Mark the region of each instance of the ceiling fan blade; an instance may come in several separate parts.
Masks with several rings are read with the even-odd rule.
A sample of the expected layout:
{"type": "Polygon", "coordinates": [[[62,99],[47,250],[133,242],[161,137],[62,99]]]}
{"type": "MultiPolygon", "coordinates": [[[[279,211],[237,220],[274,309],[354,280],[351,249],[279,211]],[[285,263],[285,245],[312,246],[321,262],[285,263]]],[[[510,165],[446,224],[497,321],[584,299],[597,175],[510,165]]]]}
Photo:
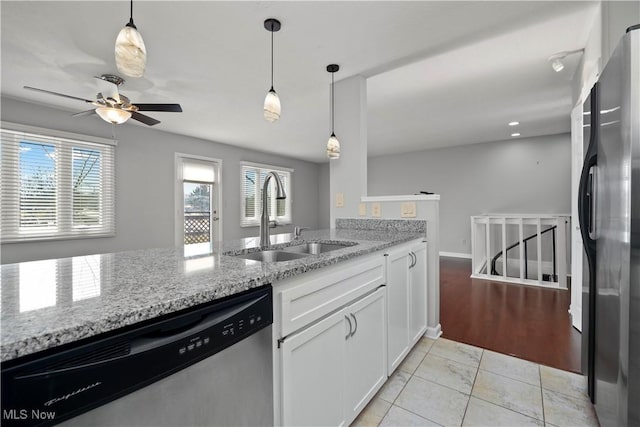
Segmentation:
{"type": "Polygon", "coordinates": [[[73,99],[86,102],[87,103],[93,103],[94,101],[81,98],[69,95],[59,93],[47,90],[37,88],[28,86],[24,86],[25,89],[41,92],[59,96],[71,99],[73,99]]]}
{"type": "Polygon", "coordinates": [[[81,112],[76,113],[71,116],[72,117],[80,117],[87,116],[91,115],[95,113],[95,109],[90,109],[92,110],[88,110],[81,112]]]}
{"type": "Polygon", "coordinates": [[[160,121],[150,117],[137,112],[138,111],[132,111],[131,114],[132,114],[132,118],[150,126],[156,125],[156,124],[160,123],[160,121]]]}
{"type": "Polygon", "coordinates": [[[100,92],[105,99],[111,98],[117,102],[115,103],[120,103],[120,96],[119,92],[118,85],[113,82],[101,77],[93,76],[98,80],[97,84],[100,92]]]}
{"type": "Polygon", "coordinates": [[[136,103],[135,105],[139,111],[145,111],[168,112],[181,112],[183,111],[180,104],[164,104],[154,103],[142,104],[136,103]]]}

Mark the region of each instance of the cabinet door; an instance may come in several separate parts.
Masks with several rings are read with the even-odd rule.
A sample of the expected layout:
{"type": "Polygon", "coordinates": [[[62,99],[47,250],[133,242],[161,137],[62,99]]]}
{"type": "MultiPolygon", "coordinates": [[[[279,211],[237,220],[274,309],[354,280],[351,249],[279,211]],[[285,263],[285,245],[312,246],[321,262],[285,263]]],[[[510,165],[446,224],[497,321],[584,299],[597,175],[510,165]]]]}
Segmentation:
{"type": "Polygon", "coordinates": [[[346,342],[346,380],[345,389],[346,397],[345,414],[346,420],[349,424],[356,417],[385,382],[387,378],[386,351],[386,330],[385,325],[386,319],[385,288],[381,287],[376,291],[346,308],[344,314],[350,317],[352,324],[352,332],[346,342]]]}
{"type": "Polygon", "coordinates": [[[342,310],[325,319],[285,339],[281,345],[282,423],[289,426],[306,426],[311,425],[336,426],[345,424],[344,410],[345,340],[350,331],[342,310]]]}
{"type": "Polygon", "coordinates": [[[411,251],[414,255],[415,261],[413,267],[409,270],[410,280],[410,330],[411,342],[415,343],[424,335],[427,325],[427,243],[421,243],[420,244],[412,246],[411,251]]]}
{"type": "Polygon", "coordinates": [[[404,358],[408,354],[410,341],[409,330],[409,259],[408,251],[405,247],[400,251],[390,251],[387,257],[387,307],[388,313],[387,317],[388,363],[388,374],[392,373],[399,365],[404,358]]]}

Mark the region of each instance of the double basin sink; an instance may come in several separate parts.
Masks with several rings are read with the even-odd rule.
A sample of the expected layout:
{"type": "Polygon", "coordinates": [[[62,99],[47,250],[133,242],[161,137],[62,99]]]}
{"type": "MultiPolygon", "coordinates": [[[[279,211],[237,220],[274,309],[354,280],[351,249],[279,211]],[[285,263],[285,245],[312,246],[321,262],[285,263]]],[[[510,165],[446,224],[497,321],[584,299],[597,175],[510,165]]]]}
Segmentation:
{"type": "Polygon", "coordinates": [[[309,242],[285,247],[274,250],[263,250],[236,255],[234,257],[263,262],[276,262],[289,261],[313,255],[320,255],[320,254],[356,245],[358,243],[345,241],[340,243],[316,242],[309,242]]]}

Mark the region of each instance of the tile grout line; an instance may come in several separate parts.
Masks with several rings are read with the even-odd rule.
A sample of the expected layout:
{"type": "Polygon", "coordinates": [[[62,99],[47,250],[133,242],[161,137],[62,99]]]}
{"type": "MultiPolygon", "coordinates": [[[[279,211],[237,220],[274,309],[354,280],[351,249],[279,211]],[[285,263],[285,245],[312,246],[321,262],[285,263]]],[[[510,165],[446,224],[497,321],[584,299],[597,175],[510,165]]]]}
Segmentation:
{"type": "MultiPolygon", "coordinates": [[[[510,411],[527,417],[536,420],[545,422],[537,418],[528,414],[524,413],[519,410],[512,408],[504,406],[501,404],[474,395],[475,398],[491,404],[510,411]]],[[[482,370],[485,372],[499,376],[510,380],[519,382],[532,387],[537,387],[530,384],[507,377],[502,376],[483,369],[482,370]]],[[[543,409],[543,420],[544,418],[544,407],[543,409]]],[[[478,373],[481,369],[478,369],[478,373]]],[[[539,390],[542,390],[541,386],[539,390]]],[[[474,383],[475,386],[475,380],[474,383]]]]}
{"type": "Polygon", "coordinates": [[[476,371],[469,396],[463,415],[461,423],[461,425],[465,423],[464,422],[470,402],[470,400],[473,395],[473,390],[480,370],[480,366],[482,362],[482,358],[484,357],[484,349],[482,349],[481,354],[480,360],[477,368],[476,371]]]}
{"type": "Polygon", "coordinates": [[[395,406],[420,418],[424,419],[433,423],[439,426],[442,426],[442,424],[436,422],[431,419],[424,416],[413,411],[398,405],[393,405],[391,406],[395,406]]]}
{"type": "MultiPolygon", "coordinates": [[[[380,425],[390,410],[393,406],[397,406],[405,410],[407,409],[400,407],[402,406],[395,405],[395,401],[396,401],[411,379],[412,377],[413,379],[413,374],[411,373],[407,381],[403,386],[400,391],[391,403],[391,405],[387,410],[381,420],[378,424],[379,427],[380,425]]],[[[430,351],[433,346],[433,344],[432,344],[424,355],[419,364],[417,365],[419,366],[430,351]]],[[[400,366],[399,365],[397,369],[396,367],[396,372],[398,371],[406,373],[408,374],[408,372],[402,371],[400,370],[400,366]]],[[[394,372],[392,375],[396,374],[394,372]]],[[[418,416],[420,415],[416,414],[414,414],[418,416]]],[[[430,420],[428,420],[432,422],[434,421],[430,420]]],[[[390,376],[388,379],[391,378],[390,376]]],[[[385,399],[380,398],[383,400],[385,399]]]]}
{"type": "Polygon", "coordinates": [[[526,414],[515,409],[506,407],[499,404],[482,398],[474,395],[472,397],[482,401],[498,407],[506,410],[523,416],[537,421],[544,421],[540,419],[535,417],[528,414],[526,414]]]}
{"type": "Polygon", "coordinates": [[[546,419],[545,410],[544,399],[542,382],[541,373],[541,368],[539,364],[538,366],[538,371],[540,379],[540,391],[542,410],[543,420],[542,420],[545,425],[546,425],[546,419]]]}
{"type": "MultiPolygon", "coordinates": [[[[387,415],[391,408],[394,406],[392,402],[389,407],[384,413],[377,425],[379,427],[381,423],[382,423],[384,419],[387,415]]],[[[384,399],[380,398],[382,400],[386,402],[384,399]]]]}

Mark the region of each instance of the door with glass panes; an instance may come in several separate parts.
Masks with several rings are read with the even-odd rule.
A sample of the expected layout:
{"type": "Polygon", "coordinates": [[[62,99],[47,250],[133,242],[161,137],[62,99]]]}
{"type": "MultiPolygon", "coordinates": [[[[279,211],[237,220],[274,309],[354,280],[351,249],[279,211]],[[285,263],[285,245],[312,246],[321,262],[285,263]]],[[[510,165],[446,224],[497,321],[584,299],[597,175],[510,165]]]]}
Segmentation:
{"type": "Polygon", "coordinates": [[[218,202],[219,188],[218,171],[219,165],[217,161],[196,157],[179,156],[177,163],[177,173],[178,177],[177,190],[177,199],[176,244],[185,246],[185,252],[193,255],[210,252],[210,243],[221,240],[220,229],[220,218],[218,202]]]}

